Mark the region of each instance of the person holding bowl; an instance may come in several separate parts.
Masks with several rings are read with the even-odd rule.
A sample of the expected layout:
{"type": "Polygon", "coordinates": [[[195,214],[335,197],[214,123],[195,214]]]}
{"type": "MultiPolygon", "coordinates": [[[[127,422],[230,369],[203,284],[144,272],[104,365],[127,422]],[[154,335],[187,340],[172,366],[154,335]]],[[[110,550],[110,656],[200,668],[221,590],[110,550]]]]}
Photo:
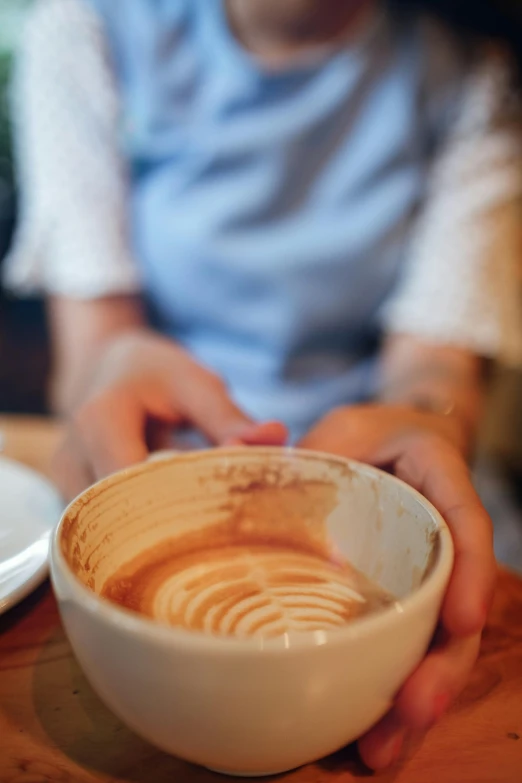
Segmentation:
{"type": "Polygon", "coordinates": [[[495,567],[490,521],[472,486],[467,464],[480,418],[486,359],[519,362],[520,346],[515,203],[521,191],[520,124],[503,49],[488,42],[489,31],[520,53],[521,27],[494,3],[351,0],[214,0],[130,0],[124,5],[108,0],[48,0],[30,14],[19,59],[14,90],[22,216],[7,268],[8,283],[17,290],[43,289],[48,296],[55,357],[52,397],[69,424],[56,461],[56,477],[69,498],[94,480],[146,458],[150,450],[191,429],[213,444],[295,444],[383,466],[421,491],[445,517],[454,538],[456,561],[433,644],[425,659],[402,688],[390,713],[358,742],[362,758],[372,769],[384,768],[396,758],[407,735],[427,730],[444,712],[465,683],[475,661],[494,586],[495,567]],[[500,236],[514,236],[508,252],[499,253],[500,236]]]}

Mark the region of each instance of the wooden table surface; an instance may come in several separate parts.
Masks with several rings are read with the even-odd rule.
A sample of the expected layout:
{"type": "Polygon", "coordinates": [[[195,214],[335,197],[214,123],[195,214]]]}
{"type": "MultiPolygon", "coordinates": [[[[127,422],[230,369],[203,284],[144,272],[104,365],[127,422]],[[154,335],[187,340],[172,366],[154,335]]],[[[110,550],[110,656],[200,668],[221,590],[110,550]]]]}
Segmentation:
{"type": "MultiPolygon", "coordinates": [[[[78,666],[65,637],[50,587],[46,583],[24,602],[0,618],[0,783],[117,783],[219,783],[226,779],[165,755],[135,736],[112,715],[94,694],[78,666]]],[[[449,714],[392,769],[372,777],[375,781],[402,783],[520,783],[522,779],[522,580],[502,570],[493,611],[483,640],[482,654],[469,686],[449,714]]],[[[49,455],[57,438],[56,428],[48,422],[32,419],[0,418],[5,453],[47,472],[49,455]]],[[[342,783],[367,778],[371,774],[359,765],[352,747],[335,756],[280,778],[287,783],[342,783]]]]}

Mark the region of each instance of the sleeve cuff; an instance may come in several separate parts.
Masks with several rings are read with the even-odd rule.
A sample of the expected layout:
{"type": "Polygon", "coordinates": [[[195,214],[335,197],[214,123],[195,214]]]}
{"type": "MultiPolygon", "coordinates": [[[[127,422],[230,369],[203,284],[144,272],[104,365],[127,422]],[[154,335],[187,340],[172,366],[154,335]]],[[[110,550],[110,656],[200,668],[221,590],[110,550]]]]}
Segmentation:
{"type": "Polygon", "coordinates": [[[113,295],[138,294],[142,289],[137,263],[130,256],[124,242],[102,231],[96,241],[91,240],[83,245],[78,241],[62,243],[60,247],[53,247],[46,239],[46,232],[33,223],[33,231],[25,230],[23,223],[17,232],[11,249],[4,263],[3,283],[7,291],[17,296],[55,295],[85,300],[105,297],[113,295]]]}

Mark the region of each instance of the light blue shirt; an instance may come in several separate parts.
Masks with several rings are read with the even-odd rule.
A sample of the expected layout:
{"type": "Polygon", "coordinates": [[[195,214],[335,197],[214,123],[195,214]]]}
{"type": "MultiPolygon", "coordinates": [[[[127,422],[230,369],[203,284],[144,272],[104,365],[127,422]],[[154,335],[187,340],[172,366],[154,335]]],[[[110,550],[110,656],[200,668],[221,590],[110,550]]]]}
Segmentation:
{"type": "Polygon", "coordinates": [[[409,235],[424,197],[429,166],[440,143],[456,100],[465,65],[450,45],[444,58],[430,56],[417,23],[396,28],[386,15],[348,46],[319,61],[272,73],[244,51],[228,29],[223,0],[90,0],[105,24],[123,105],[122,149],[131,167],[130,208],[134,249],[157,324],[226,380],[236,401],[256,418],[286,421],[295,439],[333,406],[368,399],[375,391],[381,308],[397,284],[407,253],[409,235]]]}

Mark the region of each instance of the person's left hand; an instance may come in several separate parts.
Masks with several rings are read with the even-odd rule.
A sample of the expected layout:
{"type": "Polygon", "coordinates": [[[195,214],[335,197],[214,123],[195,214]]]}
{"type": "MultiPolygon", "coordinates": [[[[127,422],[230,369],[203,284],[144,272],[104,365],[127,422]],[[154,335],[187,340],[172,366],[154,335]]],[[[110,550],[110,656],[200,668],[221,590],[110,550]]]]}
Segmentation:
{"type": "Polygon", "coordinates": [[[372,769],[384,769],[397,758],[406,737],[424,732],[438,720],[464,686],[478,656],[481,635],[493,594],[496,570],[492,541],[491,522],[472,485],[468,468],[462,452],[463,448],[458,426],[444,417],[399,406],[377,405],[337,409],[323,419],[300,443],[300,447],[328,452],[386,468],[418,490],[437,507],[451,529],[455,550],[455,564],[442,609],[438,628],[433,643],[424,660],[401,688],[389,713],[358,742],[362,761],[372,769]]]}

